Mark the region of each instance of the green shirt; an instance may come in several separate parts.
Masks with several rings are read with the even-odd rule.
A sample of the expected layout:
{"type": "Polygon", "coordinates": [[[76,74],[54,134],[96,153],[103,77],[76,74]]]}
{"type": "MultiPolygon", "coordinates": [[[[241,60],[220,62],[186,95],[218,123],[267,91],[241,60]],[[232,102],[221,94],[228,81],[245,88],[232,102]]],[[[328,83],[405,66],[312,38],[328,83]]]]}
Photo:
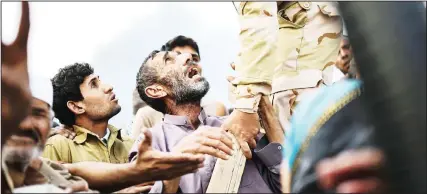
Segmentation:
{"type": "Polygon", "coordinates": [[[76,133],[76,137],[72,140],[69,139],[61,135],[55,135],[49,138],[47,142],[43,153],[43,157],[56,161],[68,163],[73,163],[87,161],[92,161],[112,163],[124,163],[128,162],[128,152],[135,141],[129,137],[122,135],[120,130],[111,125],[107,125],[110,132],[108,139],[107,146],[103,143],[102,138],[99,137],[94,133],[84,128],[74,125],[73,127],[76,133]]]}

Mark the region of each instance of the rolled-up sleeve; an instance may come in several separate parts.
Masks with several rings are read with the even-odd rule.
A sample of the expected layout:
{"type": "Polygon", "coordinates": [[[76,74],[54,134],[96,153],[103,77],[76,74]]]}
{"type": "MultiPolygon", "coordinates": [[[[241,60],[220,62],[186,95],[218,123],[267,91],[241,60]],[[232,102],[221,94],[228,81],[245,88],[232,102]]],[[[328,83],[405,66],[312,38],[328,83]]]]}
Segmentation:
{"type": "Polygon", "coordinates": [[[282,152],[283,146],[279,143],[269,143],[267,137],[264,135],[258,142],[256,147],[253,151],[256,157],[253,158],[254,161],[260,173],[264,180],[269,186],[271,190],[275,193],[282,193],[280,178],[280,168],[282,160],[282,152]]]}

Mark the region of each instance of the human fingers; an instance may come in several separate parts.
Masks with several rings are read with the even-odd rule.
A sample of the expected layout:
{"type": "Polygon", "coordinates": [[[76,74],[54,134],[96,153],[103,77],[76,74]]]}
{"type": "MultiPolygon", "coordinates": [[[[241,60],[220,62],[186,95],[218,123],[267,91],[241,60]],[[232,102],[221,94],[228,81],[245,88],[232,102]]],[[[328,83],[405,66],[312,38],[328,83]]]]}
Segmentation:
{"type": "Polygon", "coordinates": [[[204,159],[203,155],[199,155],[186,153],[177,153],[167,152],[169,153],[157,151],[155,152],[158,152],[155,157],[156,159],[160,160],[161,163],[170,164],[187,164],[187,165],[203,163],[204,159]]]}
{"type": "Polygon", "coordinates": [[[212,147],[212,148],[217,149],[229,155],[232,155],[233,151],[232,148],[229,147],[219,140],[215,139],[213,139],[206,137],[200,137],[198,141],[201,144],[205,146],[212,147]]]}
{"type": "Polygon", "coordinates": [[[239,138],[237,138],[237,140],[245,157],[248,159],[251,159],[252,157],[252,155],[251,150],[247,142],[239,138]]]}
{"type": "Polygon", "coordinates": [[[200,144],[196,146],[194,149],[194,153],[203,154],[207,154],[215,157],[220,158],[224,160],[228,160],[230,157],[230,156],[219,150],[212,147],[203,145],[204,144],[200,144]]]}
{"type": "Polygon", "coordinates": [[[217,143],[221,143],[223,144],[229,149],[233,149],[233,143],[231,135],[221,128],[210,128],[210,130],[208,131],[203,131],[202,134],[203,136],[213,140],[218,140],[219,142],[217,143]]]}
{"type": "Polygon", "coordinates": [[[344,152],[333,158],[324,159],[317,165],[316,170],[319,177],[319,181],[322,186],[326,188],[331,188],[338,184],[338,182],[346,178],[351,177],[364,172],[375,171],[379,169],[383,164],[384,160],[383,156],[381,152],[377,150],[367,149],[362,150],[358,150],[354,151],[352,150],[344,152]]]}
{"type": "Polygon", "coordinates": [[[336,192],[339,193],[377,193],[382,192],[382,189],[383,183],[379,178],[373,177],[370,177],[362,179],[357,179],[345,181],[341,183],[337,186],[336,192]]]}

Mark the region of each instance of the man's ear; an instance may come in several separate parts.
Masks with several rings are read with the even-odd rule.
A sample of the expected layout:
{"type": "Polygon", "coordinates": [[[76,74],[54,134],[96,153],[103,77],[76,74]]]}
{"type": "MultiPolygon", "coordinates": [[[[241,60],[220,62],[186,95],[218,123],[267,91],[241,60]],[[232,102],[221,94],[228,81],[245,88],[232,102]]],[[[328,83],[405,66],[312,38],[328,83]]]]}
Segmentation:
{"type": "Polygon", "coordinates": [[[68,101],[67,104],[68,109],[72,112],[77,115],[82,114],[86,111],[85,110],[83,104],[80,102],[68,101]]]}
{"type": "Polygon", "coordinates": [[[167,96],[167,93],[164,87],[160,85],[153,85],[145,88],[145,93],[148,97],[156,99],[161,98],[167,96]]]}

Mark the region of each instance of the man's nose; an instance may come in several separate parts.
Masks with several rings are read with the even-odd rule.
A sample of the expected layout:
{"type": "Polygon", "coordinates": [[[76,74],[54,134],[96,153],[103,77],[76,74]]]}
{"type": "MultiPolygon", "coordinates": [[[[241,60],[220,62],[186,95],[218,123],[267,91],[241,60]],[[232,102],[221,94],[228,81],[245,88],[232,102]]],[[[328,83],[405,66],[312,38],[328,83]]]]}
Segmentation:
{"type": "Polygon", "coordinates": [[[186,65],[191,65],[191,63],[188,63],[193,60],[192,55],[188,53],[184,53],[179,56],[182,61],[183,61],[183,65],[185,66],[186,65]]]}
{"type": "Polygon", "coordinates": [[[345,50],[347,49],[342,49],[340,53],[341,57],[344,58],[348,57],[349,51],[345,50]]]}
{"type": "Polygon", "coordinates": [[[105,93],[109,93],[109,92],[113,91],[113,86],[112,86],[108,84],[104,84],[104,87],[103,88],[105,93]]]}
{"type": "Polygon", "coordinates": [[[19,126],[19,130],[33,130],[33,126],[34,128],[31,116],[27,116],[20,124],[19,126]]]}

